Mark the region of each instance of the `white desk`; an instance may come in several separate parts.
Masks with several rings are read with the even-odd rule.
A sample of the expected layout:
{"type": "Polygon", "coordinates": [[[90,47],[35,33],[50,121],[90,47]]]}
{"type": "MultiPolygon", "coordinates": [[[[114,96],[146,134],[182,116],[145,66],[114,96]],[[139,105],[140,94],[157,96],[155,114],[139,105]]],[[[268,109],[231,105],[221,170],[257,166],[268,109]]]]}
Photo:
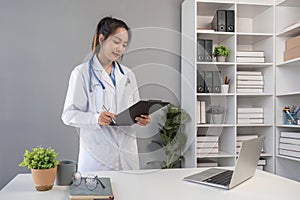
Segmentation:
{"type": "MultiPolygon", "coordinates": [[[[119,172],[113,171],[92,173],[99,176],[107,176],[111,178],[114,195],[116,200],[131,200],[144,199],[142,200],[165,199],[180,200],[187,199],[191,200],[196,199],[223,200],[255,200],[262,199],[281,200],[286,199],[290,200],[295,199],[299,200],[300,196],[300,183],[258,170],[253,178],[245,182],[229,191],[193,183],[182,181],[185,176],[204,170],[202,169],[176,169],[172,170],[152,170],[129,172],[119,172]]],[[[51,191],[41,192],[36,192],[32,181],[31,174],[19,174],[0,191],[0,200],[4,199],[45,200],[68,200],[68,186],[54,186],[51,191]]]]}

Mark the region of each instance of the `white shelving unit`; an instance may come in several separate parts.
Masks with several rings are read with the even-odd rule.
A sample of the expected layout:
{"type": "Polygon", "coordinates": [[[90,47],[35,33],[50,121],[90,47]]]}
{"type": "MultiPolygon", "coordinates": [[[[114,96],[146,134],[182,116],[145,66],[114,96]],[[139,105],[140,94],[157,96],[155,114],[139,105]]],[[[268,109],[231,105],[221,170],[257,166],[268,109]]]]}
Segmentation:
{"type": "Polygon", "coordinates": [[[185,0],[182,4],[182,50],[181,71],[182,75],[181,88],[182,95],[181,97],[182,107],[191,115],[191,119],[186,128],[188,140],[186,147],[183,151],[185,156],[185,167],[196,167],[199,159],[207,158],[215,160],[219,166],[233,166],[236,161],[236,141],[237,135],[247,135],[252,133],[266,136],[264,147],[264,152],[260,156],[267,160],[267,164],[264,169],[269,172],[275,173],[274,133],[275,127],[274,109],[275,105],[275,94],[274,90],[275,78],[275,25],[274,18],[275,8],[273,0],[222,0],[185,0]],[[228,94],[211,93],[197,93],[197,75],[198,71],[221,71],[221,77],[228,75],[231,80],[230,86],[228,94]],[[227,62],[220,63],[216,62],[197,62],[197,39],[209,39],[213,40],[213,48],[218,45],[225,45],[231,49],[231,55],[227,58],[227,62]],[[259,71],[263,73],[264,77],[264,93],[255,93],[243,94],[236,93],[236,74],[238,70],[255,71],[259,71]],[[223,124],[196,124],[196,117],[197,100],[204,100],[208,106],[212,104],[220,104],[226,108],[225,118],[223,124]],[[206,31],[202,29],[208,28],[217,10],[223,10],[235,10],[235,32],[216,32],[206,31]],[[214,135],[219,135],[219,155],[208,155],[198,158],[196,152],[197,144],[195,139],[197,134],[214,135]],[[237,107],[255,107],[264,107],[264,124],[237,124],[237,107]],[[266,63],[236,63],[236,50],[263,50],[265,54],[266,63]]]}
{"type": "Polygon", "coordinates": [[[300,106],[300,84],[298,75],[300,72],[300,58],[286,61],[283,60],[283,53],[285,49],[286,39],[295,36],[300,35],[300,26],[294,26],[290,28],[286,28],[295,23],[300,21],[300,0],[276,0],[275,10],[276,12],[276,78],[276,146],[276,173],[283,176],[300,181],[300,159],[298,158],[280,155],[278,149],[280,132],[284,131],[293,132],[300,132],[300,125],[288,125],[284,124],[282,107],[290,105],[300,106]]]}

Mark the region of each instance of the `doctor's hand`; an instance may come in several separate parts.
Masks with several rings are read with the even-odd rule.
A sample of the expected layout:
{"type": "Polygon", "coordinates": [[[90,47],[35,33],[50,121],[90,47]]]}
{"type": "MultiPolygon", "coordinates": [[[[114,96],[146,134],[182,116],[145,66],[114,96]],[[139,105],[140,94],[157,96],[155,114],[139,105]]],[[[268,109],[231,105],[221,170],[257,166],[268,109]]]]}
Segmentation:
{"type": "Polygon", "coordinates": [[[140,126],[145,126],[151,122],[151,119],[149,115],[141,115],[140,117],[136,117],[135,119],[140,126]]]}
{"type": "Polygon", "coordinates": [[[115,118],[115,114],[108,112],[105,111],[101,113],[98,119],[99,126],[100,125],[102,125],[107,126],[111,123],[113,118],[115,118]]]}

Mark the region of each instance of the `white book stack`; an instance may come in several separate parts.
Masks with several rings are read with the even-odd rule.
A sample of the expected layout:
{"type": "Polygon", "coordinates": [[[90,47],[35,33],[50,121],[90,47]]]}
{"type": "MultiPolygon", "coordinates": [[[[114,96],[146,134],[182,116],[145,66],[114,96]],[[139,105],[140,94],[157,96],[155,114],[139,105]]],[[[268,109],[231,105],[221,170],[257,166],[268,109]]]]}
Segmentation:
{"type": "Polygon", "coordinates": [[[237,51],[236,55],[237,57],[237,62],[240,63],[264,63],[265,61],[264,51],[237,51]]]}
{"type": "Polygon", "coordinates": [[[258,71],[237,71],[237,93],[261,93],[263,92],[264,84],[263,76],[262,72],[258,71]]]}
{"type": "Polygon", "coordinates": [[[266,164],[267,164],[265,159],[261,158],[260,158],[257,165],[257,169],[262,170],[264,170],[264,166],[266,166],[266,164]]]}
{"type": "Polygon", "coordinates": [[[246,135],[237,135],[236,148],[236,153],[238,154],[240,152],[242,145],[242,143],[246,140],[257,138],[258,138],[258,135],[256,134],[248,134],[246,135]]]}
{"type": "Polygon", "coordinates": [[[282,132],[280,133],[279,144],[279,154],[282,155],[296,158],[300,159],[300,132],[282,132]]]}
{"type": "Polygon", "coordinates": [[[264,109],[262,108],[238,108],[237,111],[237,123],[240,124],[263,124],[264,122],[264,109]]]}
{"type": "Polygon", "coordinates": [[[218,167],[218,163],[212,160],[206,159],[197,159],[197,167],[218,167]]]}
{"type": "Polygon", "coordinates": [[[217,155],[219,152],[219,136],[208,135],[206,136],[197,136],[197,146],[196,153],[198,157],[206,157],[212,155],[217,155]]]}

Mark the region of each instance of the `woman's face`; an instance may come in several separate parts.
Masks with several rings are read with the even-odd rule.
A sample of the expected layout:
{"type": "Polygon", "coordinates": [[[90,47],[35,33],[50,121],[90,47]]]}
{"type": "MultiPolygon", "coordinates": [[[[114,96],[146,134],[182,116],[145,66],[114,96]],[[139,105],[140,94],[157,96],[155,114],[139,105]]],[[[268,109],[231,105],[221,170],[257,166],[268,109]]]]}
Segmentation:
{"type": "Polygon", "coordinates": [[[115,61],[119,59],[120,57],[124,52],[128,43],[128,31],[124,28],[117,28],[115,33],[111,35],[105,40],[104,40],[100,49],[100,53],[104,53],[103,54],[107,60],[111,61],[115,61]]]}

